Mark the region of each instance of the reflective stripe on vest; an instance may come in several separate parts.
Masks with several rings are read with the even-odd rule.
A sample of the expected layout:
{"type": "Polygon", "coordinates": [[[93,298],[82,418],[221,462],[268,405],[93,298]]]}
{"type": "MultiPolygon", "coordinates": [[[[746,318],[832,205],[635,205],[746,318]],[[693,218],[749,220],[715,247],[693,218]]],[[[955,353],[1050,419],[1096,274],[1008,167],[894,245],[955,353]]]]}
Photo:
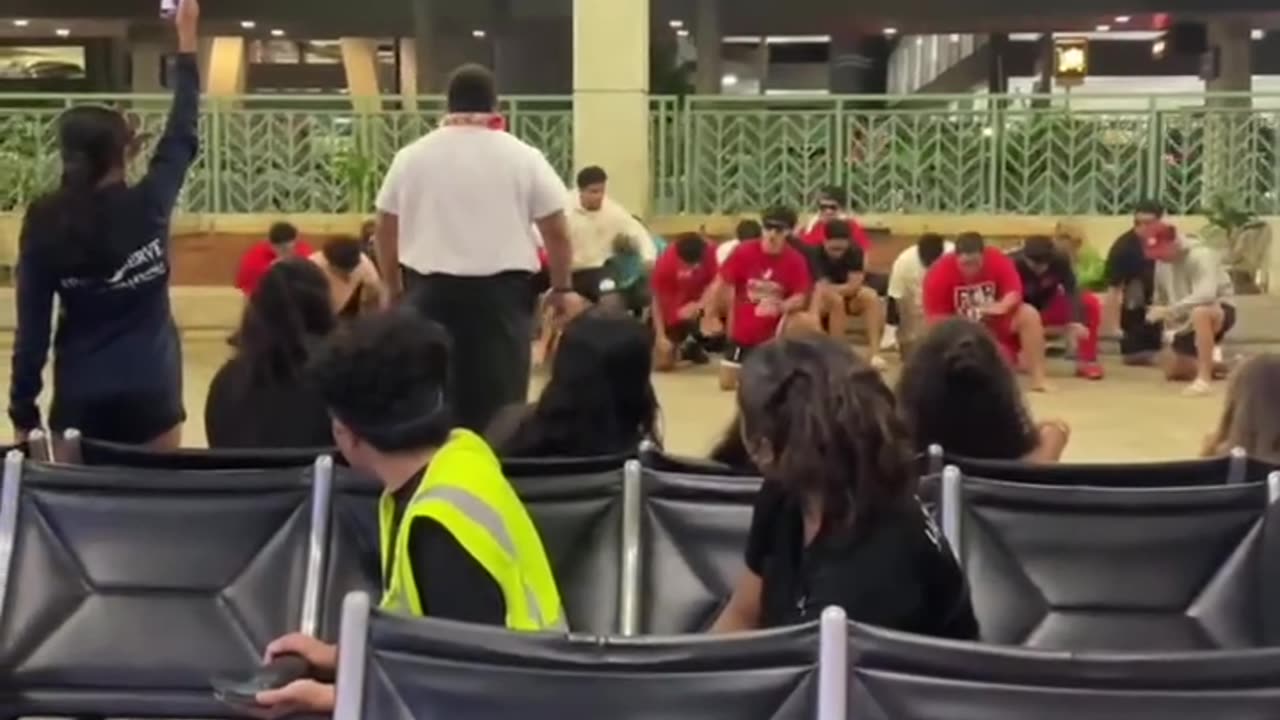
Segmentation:
{"type": "MultiPolygon", "coordinates": [[[[518,567],[520,559],[516,546],[499,513],[477,496],[461,488],[448,485],[433,487],[416,496],[404,511],[402,523],[410,522],[416,508],[435,503],[445,503],[485,531],[506,555],[506,560],[510,566],[518,567]]],[[[567,628],[560,608],[543,608],[537,594],[520,572],[519,578],[526,610],[540,629],[563,630],[567,628]]],[[[392,579],[382,603],[383,609],[409,614],[415,611],[406,586],[413,581],[411,577],[399,578],[400,582],[395,582],[396,568],[390,568],[392,579]]],[[[389,541],[398,544],[398,537],[391,537],[389,541]]],[[[396,534],[408,530],[406,526],[398,529],[396,534]]],[[[397,557],[397,564],[408,561],[397,557]]],[[[508,588],[503,586],[504,598],[508,588]]],[[[513,609],[507,608],[509,616],[513,609]]],[[[470,552],[464,543],[459,543],[470,552]]]]}

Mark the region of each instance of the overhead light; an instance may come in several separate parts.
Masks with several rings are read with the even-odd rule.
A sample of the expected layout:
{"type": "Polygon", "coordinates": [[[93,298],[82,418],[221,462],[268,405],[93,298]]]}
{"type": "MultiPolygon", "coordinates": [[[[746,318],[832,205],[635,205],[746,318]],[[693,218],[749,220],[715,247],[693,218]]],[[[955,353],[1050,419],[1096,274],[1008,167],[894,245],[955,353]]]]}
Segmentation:
{"type": "Polygon", "coordinates": [[[673,19],[669,21],[669,26],[674,29],[678,29],[683,28],[684,24],[683,20],[677,19],[673,19]]]}
{"type": "Polygon", "coordinates": [[[1131,16],[1125,15],[1119,15],[1114,19],[1117,24],[1123,24],[1128,23],[1132,19],[1131,16]]]}
{"type": "Polygon", "coordinates": [[[252,20],[244,20],[239,23],[242,29],[250,30],[256,28],[256,22],[252,20]]]}
{"type": "Polygon", "coordinates": [[[16,19],[11,22],[16,27],[29,27],[30,21],[26,19],[16,19]]]}
{"type": "Polygon", "coordinates": [[[961,39],[961,35],[958,33],[952,33],[949,37],[950,42],[954,43],[958,43],[961,39]]]}
{"type": "Polygon", "coordinates": [[[71,35],[71,30],[67,28],[59,28],[55,30],[55,34],[59,37],[67,37],[71,35]]]}
{"type": "Polygon", "coordinates": [[[1151,49],[1151,54],[1154,59],[1161,59],[1165,57],[1167,50],[1167,41],[1163,39],[1160,39],[1153,42],[1151,49]]]}
{"type": "Polygon", "coordinates": [[[883,29],[883,34],[890,37],[894,36],[898,34],[898,29],[895,27],[887,27],[883,29]]]}
{"type": "Polygon", "coordinates": [[[765,37],[766,44],[773,45],[804,44],[821,44],[828,43],[832,40],[830,35],[774,35],[765,37]]]}
{"type": "Polygon", "coordinates": [[[1251,39],[1256,41],[1264,39],[1265,35],[1265,31],[1261,29],[1252,29],[1251,32],[1251,39]]]}
{"type": "Polygon", "coordinates": [[[733,73],[727,73],[722,76],[722,86],[733,86],[737,84],[739,80],[738,76],[733,73]]]}
{"type": "Polygon", "coordinates": [[[677,36],[682,37],[689,37],[689,30],[687,29],[681,28],[676,31],[677,36]]]}
{"type": "Polygon", "coordinates": [[[478,39],[482,39],[486,37],[486,31],[482,29],[476,29],[472,31],[472,36],[478,39]]]}
{"type": "Polygon", "coordinates": [[[286,34],[283,29],[276,28],[271,30],[270,33],[273,37],[284,37],[286,34]]]}
{"type": "Polygon", "coordinates": [[[1100,24],[1096,26],[1096,32],[1107,32],[1111,30],[1111,26],[1106,24],[1100,24]]]}

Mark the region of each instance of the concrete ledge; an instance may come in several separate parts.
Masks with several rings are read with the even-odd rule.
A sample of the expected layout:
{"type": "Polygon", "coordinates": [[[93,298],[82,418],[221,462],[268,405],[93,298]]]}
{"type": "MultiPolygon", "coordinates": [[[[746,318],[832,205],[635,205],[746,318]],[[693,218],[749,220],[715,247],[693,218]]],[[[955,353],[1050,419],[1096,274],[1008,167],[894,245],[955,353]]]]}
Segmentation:
{"type": "MultiPolygon", "coordinates": [[[[201,337],[224,337],[239,325],[244,305],[243,294],[232,288],[177,286],[171,288],[171,301],[176,322],[183,333],[201,337]]],[[[12,332],[16,326],[16,303],[14,290],[10,288],[0,288],[0,331],[12,332]]]]}

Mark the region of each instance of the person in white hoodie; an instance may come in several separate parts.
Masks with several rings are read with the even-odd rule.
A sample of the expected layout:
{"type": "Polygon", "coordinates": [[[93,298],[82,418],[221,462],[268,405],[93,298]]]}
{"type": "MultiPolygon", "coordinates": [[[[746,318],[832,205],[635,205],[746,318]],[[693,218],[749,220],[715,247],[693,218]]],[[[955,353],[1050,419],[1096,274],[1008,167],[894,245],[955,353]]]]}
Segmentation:
{"type": "Polygon", "coordinates": [[[1174,381],[1191,381],[1184,392],[1189,395],[1207,394],[1221,362],[1221,352],[1218,345],[1236,322],[1236,310],[1231,303],[1232,285],[1216,252],[1194,236],[1179,233],[1172,225],[1157,223],[1141,230],[1144,254],[1155,262],[1153,303],[1147,313],[1147,322],[1164,324],[1165,347],[1162,363],[1167,379],[1174,381]]]}

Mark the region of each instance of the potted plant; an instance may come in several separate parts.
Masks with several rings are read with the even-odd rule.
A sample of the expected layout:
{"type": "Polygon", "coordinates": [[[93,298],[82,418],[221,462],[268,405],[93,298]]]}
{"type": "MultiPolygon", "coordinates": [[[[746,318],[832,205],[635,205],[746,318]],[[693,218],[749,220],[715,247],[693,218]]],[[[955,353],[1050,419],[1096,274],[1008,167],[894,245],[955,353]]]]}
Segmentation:
{"type": "Polygon", "coordinates": [[[1269,225],[1237,203],[1227,193],[1219,193],[1211,198],[1207,209],[1208,225],[1201,234],[1205,240],[1219,249],[1237,294],[1259,294],[1264,290],[1259,284],[1260,275],[1264,277],[1271,244],[1271,229],[1269,225]]]}

